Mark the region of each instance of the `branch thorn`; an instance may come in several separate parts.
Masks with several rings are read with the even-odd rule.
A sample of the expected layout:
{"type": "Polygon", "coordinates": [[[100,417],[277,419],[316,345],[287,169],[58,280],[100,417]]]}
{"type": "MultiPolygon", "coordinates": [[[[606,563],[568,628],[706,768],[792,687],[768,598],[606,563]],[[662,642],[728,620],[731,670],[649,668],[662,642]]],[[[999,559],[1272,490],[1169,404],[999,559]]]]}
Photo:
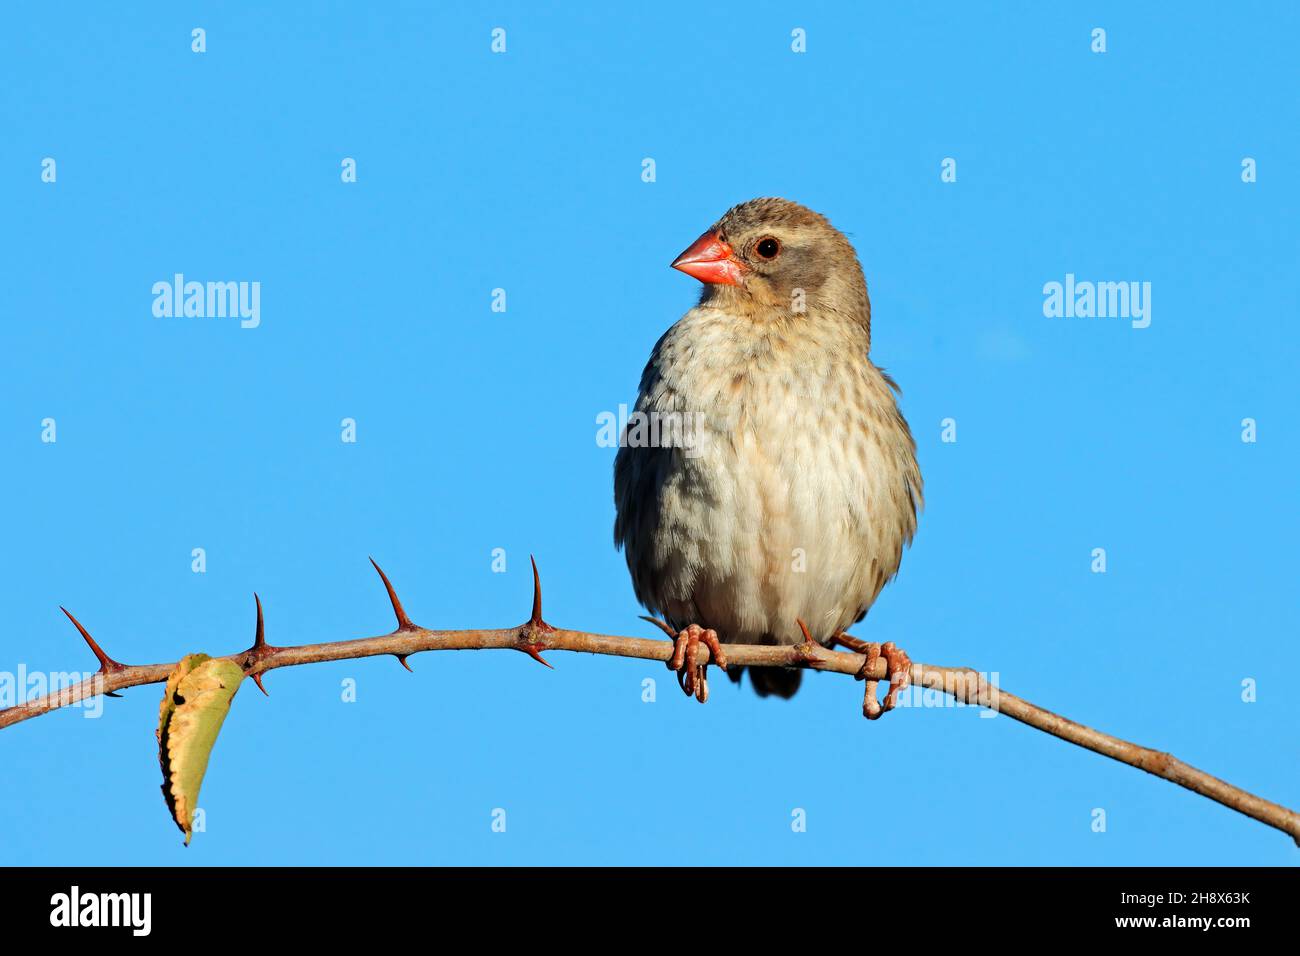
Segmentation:
{"type": "Polygon", "coordinates": [[[793,658],[805,663],[812,663],[820,661],[819,652],[822,646],[813,639],[807,625],[802,619],[795,618],[804,638],[803,644],[795,645],[792,651],[793,658]]]}
{"type": "MultiPolygon", "coordinates": [[[[83,625],[65,608],[60,606],[61,610],[75,626],[100,663],[100,673],[107,674],[126,669],[124,665],[110,658],[98,644],[83,625]]],[[[110,692],[107,696],[121,696],[110,692]]]]}
{"type": "Polygon", "coordinates": [[[803,635],[805,644],[810,644],[815,643],[805,622],[801,618],[796,618],[796,621],[803,635]]]}
{"type": "Polygon", "coordinates": [[[676,640],[677,635],[667,623],[657,618],[643,615],[639,615],[639,618],[654,625],[663,631],[667,635],[670,640],[676,640]]]}
{"type": "Polygon", "coordinates": [[[534,590],[532,609],[529,625],[547,631],[552,631],[555,629],[542,619],[542,595],[538,568],[534,557],[530,554],[530,560],[532,567],[534,590]]]}
{"type": "Polygon", "coordinates": [[[394,655],[401,665],[409,672],[414,673],[407,662],[408,655],[404,654],[398,654],[394,655]]]}
{"type": "Polygon", "coordinates": [[[541,651],[545,650],[548,646],[539,636],[554,632],[555,628],[543,620],[542,613],[542,595],[539,574],[535,558],[530,555],[533,576],[534,592],[530,619],[520,629],[517,641],[517,648],[549,668],[554,669],[541,655],[541,651]]]}
{"type": "Polygon", "coordinates": [[[412,622],[406,613],[387,575],[372,558],[368,558],[372,565],[378,573],[384,585],[391,602],[398,624],[397,631],[408,631],[418,629],[416,625],[412,622]]]}
{"type": "Polygon", "coordinates": [[[532,657],[532,658],[550,669],[554,669],[553,666],[542,657],[541,651],[545,649],[545,645],[534,643],[520,643],[517,648],[532,657]]]}
{"type": "Polygon", "coordinates": [[[264,615],[259,595],[255,592],[256,615],[255,638],[252,650],[257,651],[266,647],[264,623],[264,615]]]}
{"type": "Polygon", "coordinates": [[[246,674],[252,678],[258,688],[265,696],[269,697],[269,693],[264,686],[262,680],[262,671],[251,672],[265,659],[279,649],[267,644],[265,637],[264,618],[263,608],[259,597],[255,591],[256,617],[255,635],[254,644],[244,653],[244,666],[246,674]]]}

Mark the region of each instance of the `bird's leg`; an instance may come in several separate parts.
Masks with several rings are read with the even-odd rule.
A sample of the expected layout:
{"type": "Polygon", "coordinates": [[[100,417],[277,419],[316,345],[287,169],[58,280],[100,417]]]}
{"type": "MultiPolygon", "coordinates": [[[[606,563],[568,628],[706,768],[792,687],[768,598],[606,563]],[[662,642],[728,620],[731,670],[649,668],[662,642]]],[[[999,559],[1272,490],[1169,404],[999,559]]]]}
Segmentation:
{"type": "Polygon", "coordinates": [[[667,664],[668,668],[677,672],[683,691],[689,696],[694,696],[701,704],[708,700],[707,664],[699,661],[701,643],[710,651],[711,660],[724,670],[728,667],[716,630],[704,628],[697,624],[691,624],[677,634],[674,640],[674,652],[667,664]]]}
{"type": "Polygon", "coordinates": [[[725,671],[728,665],[716,631],[704,628],[697,624],[691,624],[679,632],[674,633],[673,629],[663,621],[650,617],[642,617],[647,621],[654,624],[666,633],[674,643],[673,653],[667,663],[668,668],[677,673],[680,686],[688,696],[694,696],[701,704],[708,700],[708,691],[706,670],[707,664],[699,661],[699,648],[702,643],[710,653],[712,662],[725,671]]]}
{"type": "Polygon", "coordinates": [[[895,707],[899,692],[910,684],[911,662],[909,656],[892,642],[879,643],[865,642],[842,632],[834,636],[833,641],[867,657],[864,664],[854,678],[866,681],[863,706],[863,716],[870,720],[876,719],[895,707]],[[877,696],[878,681],[870,676],[878,660],[883,655],[886,661],[886,672],[890,686],[882,706],[877,696]]]}

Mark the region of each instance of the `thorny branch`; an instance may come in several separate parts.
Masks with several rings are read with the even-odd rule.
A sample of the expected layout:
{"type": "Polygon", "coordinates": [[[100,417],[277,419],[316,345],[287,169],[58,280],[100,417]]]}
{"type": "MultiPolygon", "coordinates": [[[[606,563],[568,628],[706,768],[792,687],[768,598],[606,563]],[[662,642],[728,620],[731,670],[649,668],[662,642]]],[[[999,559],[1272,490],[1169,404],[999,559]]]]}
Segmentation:
{"type": "MultiPolygon", "coordinates": [[[[598,634],[553,627],[542,619],[541,590],[535,562],[532,616],[522,625],[503,629],[433,630],[415,625],[407,615],[389,579],[372,559],[391,601],[398,627],[393,632],[373,637],[287,647],[266,644],[260,598],[256,598],[257,620],[253,646],[226,657],[238,663],[265,694],[261,676],[274,668],[392,654],[409,671],[408,656],[422,651],[500,649],[520,650],[550,668],[542,651],[561,650],[667,662],[674,653],[674,642],[598,634]]],[[[1289,834],[1300,846],[1300,813],[1254,795],[1161,752],[1104,733],[1037,706],[995,687],[972,669],[910,663],[910,683],[943,692],[965,704],[983,706],[1066,741],[1153,774],[1289,834]]],[[[810,640],[795,646],[721,645],[728,663],[748,667],[799,667],[865,678],[868,691],[863,713],[881,711],[874,699],[877,682],[890,679],[880,648],[842,634],[837,641],[861,653],[834,652],[810,640]]],[[[0,729],[100,694],[114,695],[123,688],[166,681],[176,663],[125,665],[109,657],[75,617],[64,610],[100,662],[100,670],[89,679],[0,711],[0,729]]],[[[708,663],[710,651],[701,646],[699,663],[708,663]]]]}

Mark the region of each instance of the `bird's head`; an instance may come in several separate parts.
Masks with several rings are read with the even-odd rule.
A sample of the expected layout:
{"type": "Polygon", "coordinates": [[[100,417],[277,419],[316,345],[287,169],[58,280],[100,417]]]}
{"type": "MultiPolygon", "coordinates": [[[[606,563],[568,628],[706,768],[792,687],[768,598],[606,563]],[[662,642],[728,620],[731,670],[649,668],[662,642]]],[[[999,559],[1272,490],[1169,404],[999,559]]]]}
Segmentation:
{"type": "Polygon", "coordinates": [[[670,265],[706,284],[701,300],[727,306],[759,317],[815,317],[828,312],[854,319],[869,329],[870,307],[862,271],[852,245],[825,217],[794,202],[778,198],[758,198],[733,207],[670,265]]]}

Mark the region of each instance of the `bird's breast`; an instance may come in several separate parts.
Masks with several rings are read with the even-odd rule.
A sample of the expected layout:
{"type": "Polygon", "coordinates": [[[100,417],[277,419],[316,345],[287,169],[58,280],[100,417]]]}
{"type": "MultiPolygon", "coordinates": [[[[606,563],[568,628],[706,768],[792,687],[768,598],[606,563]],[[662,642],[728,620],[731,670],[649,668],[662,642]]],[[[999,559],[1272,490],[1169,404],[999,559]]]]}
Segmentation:
{"type": "Polygon", "coordinates": [[[733,641],[792,643],[802,639],[795,620],[804,619],[822,640],[855,620],[897,568],[903,545],[912,535],[920,484],[911,438],[885,376],[851,343],[728,334],[722,324],[703,321],[681,341],[665,336],[644,382],[639,409],[681,415],[694,428],[692,453],[652,451],[655,488],[647,501],[623,494],[619,507],[652,508],[638,541],[625,541],[639,596],[675,620],[712,626],[733,641]]]}

